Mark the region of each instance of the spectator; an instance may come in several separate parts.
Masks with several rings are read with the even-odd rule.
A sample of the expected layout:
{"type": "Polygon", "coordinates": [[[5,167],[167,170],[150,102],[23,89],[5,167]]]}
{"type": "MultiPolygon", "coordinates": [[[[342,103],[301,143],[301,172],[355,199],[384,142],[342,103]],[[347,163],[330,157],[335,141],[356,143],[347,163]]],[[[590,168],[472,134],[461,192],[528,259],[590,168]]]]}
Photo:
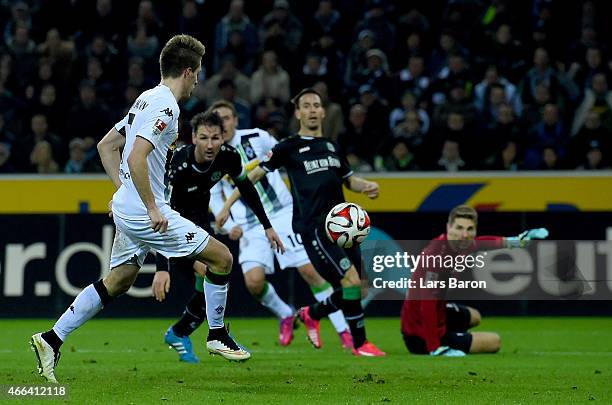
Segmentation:
{"type": "Polygon", "coordinates": [[[366,68],[366,53],[375,47],[375,36],[373,32],[369,30],[364,30],[359,33],[357,42],[353,45],[351,47],[347,57],[347,65],[344,78],[345,83],[349,86],[355,86],[357,82],[358,74],[366,68]]]}
{"type": "Polygon", "coordinates": [[[329,80],[326,62],[321,56],[315,52],[311,51],[306,56],[299,81],[306,87],[311,87],[318,81],[329,81],[329,80]]]}
{"type": "Polygon", "coordinates": [[[482,51],[482,62],[495,66],[501,76],[508,77],[514,80],[519,80],[525,68],[525,64],[524,52],[522,48],[521,43],[513,38],[511,27],[507,24],[500,24],[490,42],[482,51]]]}
{"type": "Polygon", "coordinates": [[[159,42],[158,38],[147,31],[147,24],[143,21],[138,21],[132,33],[127,37],[127,52],[130,57],[138,57],[143,59],[147,63],[152,62],[154,58],[158,53],[159,49],[159,42]]]}
{"type": "Polygon", "coordinates": [[[247,48],[247,44],[242,32],[239,30],[234,30],[230,32],[227,46],[219,52],[223,56],[231,56],[235,60],[236,66],[240,71],[246,75],[251,75],[253,68],[255,56],[255,53],[247,48]]]}
{"type": "Polygon", "coordinates": [[[79,137],[92,136],[95,140],[100,140],[104,134],[103,132],[112,125],[112,121],[110,113],[107,106],[97,100],[97,95],[95,87],[90,82],[82,82],[79,87],[79,97],[77,102],[71,112],[69,122],[69,131],[67,140],[79,137]]]}
{"type": "Polygon", "coordinates": [[[118,50],[110,43],[106,40],[104,36],[100,34],[95,34],[90,43],[85,47],[84,56],[89,60],[91,58],[95,58],[100,62],[102,70],[108,77],[109,80],[118,80],[123,72],[120,68],[120,64],[123,67],[118,58],[118,50]]]}
{"type": "Polygon", "coordinates": [[[35,143],[30,156],[30,162],[34,168],[34,172],[40,174],[53,174],[59,172],[59,166],[54,156],[51,144],[48,141],[42,140],[35,143]]]}
{"type": "Polygon", "coordinates": [[[431,80],[427,75],[425,71],[425,61],[423,56],[417,54],[409,57],[407,67],[401,70],[400,71],[397,78],[399,82],[399,87],[403,93],[410,92],[418,99],[425,100],[428,95],[428,92],[431,80]]]}
{"type": "MultiPolygon", "coordinates": [[[[576,169],[583,170],[605,170],[610,169],[610,167],[607,160],[607,156],[605,156],[601,147],[598,141],[592,141],[589,145],[589,147],[583,159],[583,164],[579,165],[576,169]]],[[[1,156],[0,159],[1,162],[1,156]]]]}
{"type": "Polygon", "coordinates": [[[491,158],[486,161],[488,169],[493,170],[516,171],[520,169],[520,160],[518,146],[516,142],[512,140],[507,140],[499,152],[491,158]]]}
{"type": "Polygon", "coordinates": [[[284,65],[292,62],[291,58],[295,53],[301,43],[303,32],[303,27],[301,22],[291,13],[288,0],[275,0],[273,6],[273,10],[263,17],[259,30],[260,42],[264,45],[264,49],[269,50],[274,50],[284,65]]]}
{"type": "Polygon", "coordinates": [[[69,159],[64,168],[64,172],[69,174],[82,173],[93,173],[102,171],[99,165],[92,159],[88,158],[87,153],[87,143],[81,138],[73,138],[69,144],[69,159]]]}
{"type": "Polygon", "coordinates": [[[11,145],[8,143],[0,141],[0,174],[5,174],[14,173],[15,169],[12,164],[10,159],[11,157],[11,145]]]}
{"type": "Polygon", "coordinates": [[[336,41],[340,42],[341,47],[344,47],[349,44],[346,42],[342,18],[340,12],[334,9],[334,5],[332,0],[320,0],[317,9],[314,14],[313,19],[311,24],[306,25],[305,29],[308,31],[309,42],[317,41],[321,36],[327,36],[336,41]]]}
{"type": "MultiPolygon", "coordinates": [[[[199,38],[203,37],[202,16],[200,14],[198,3],[196,0],[185,0],[183,4],[182,12],[177,25],[177,31],[186,34],[199,38]]],[[[215,36],[215,50],[224,48],[224,44],[218,44],[216,41],[216,33],[215,36]]],[[[238,1],[242,2],[242,0],[234,0],[238,1]]],[[[219,22],[217,26],[218,27],[221,22],[219,22]]]]}
{"type": "Polygon", "coordinates": [[[603,73],[607,79],[610,79],[610,72],[607,65],[606,66],[601,48],[595,47],[591,47],[586,50],[586,54],[584,59],[581,63],[575,62],[571,65],[567,76],[575,83],[581,92],[584,92],[591,87],[591,84],[594,76],[599,73],[603,73]]]}
{"type": "Polygon", "coordinates": [[[448,66],[442,68],[438,74],[432,89],[432,101],[435,105],[439,105],[445,102],[451,88],[459,83],[462,84],[465,92],[464,94],[467,99],[471,99],[474,86],[471,74],[466,63],[464,56],[460,53],[453,53],[448,56],[448,66]]]}
{"type": "Polygon", "coordinates": [[[220,98],[219,89],[219,83],[224,79],[229,79],[233,81],[236,87],[237,97],[250,103],[250,79],[240,72],[236,67],[234,58],[230,56],[225,56],[221,64],[220,70],[214,75],[207,79],[204,85],[204,92],[206,100],[210,102],[220,98]]]}
{"type": "Polygon", "coordinates": [[[49,131],[48,120],[46,116],[42,114],[35,114],[31,119],[31,134],[22,138],[18,138],[15,142],[12,152],[14,165],[17,170],[28,172],[35,171],[35,167],[32,166],[30,157],[32,153],[35,144],[39,142],[44,141],[51,145],[53,156],[60,161],[64,155],[64,145],[61,137],[49,131]]]}
{"type": "Polygon", "coordinates": [[[147,34],[157,38],[165,38],[164,25],[162,20],[158,18],[155,11],[153,2],[150,0],[140,0],[138,5],[137,18],[132,22],[130,32],[137,32],[139,26],[142,26],[147,34]]]}
{"type": "Polygon", "coordinates": [[[5,25],[3,35],[4,43],[8,44],[13,38],[18,26],[24,27],[28,30],[32,30],[32,20],[31,16],[30,9],[27,3],[23,1],[17,1],[13,3],[11,10],[11,16],[9,20],[5,25]]]}
{"type": "Polygon", "coordinates": [[[497,84],[503,86],[505,101],[511,105],[515,115],[521,117],[523,106],[516,86],[509,81],[504,77],[500,76],[497,66],[489,66],[485,73],[484,79],[474,87],[474,103],[476,108],[481,112],[485,110],[485,105],[489,95],[492,85],[497,84]]]}
{"type": "Polygon", "coordinates": [[[374,156],[380,144],[377,138],[379,138],[372,128],[367,126],[367,110],[362,104],[356,104],[351,107],[345,132],[340,135],[338,141],[340,147],[346,157],[349,164],[354,170],[363,171],[371,171],[373,167],[374,156]]]}
{"type": "Polygon", "coordinates": [[[395,35],[395,28],[386,15],[386,5],[385,0],[370,0],[366,2],[366,12],[364,18],[356,24],[356,32],[361,32],[364,30],[368,30],[374,33],[376,40],[376,46],[386,53],[390,52],[394,49],[395,35]]]}
{"type": "Polygon", "coordinates": [[[605,74],[601,73],[597,73],[593,77],[590,88],[586,90],[584,98],[582,102],[578,107],[576,111],[571,133],[576,135],[584,123],[586,119],[587,114],[591,111],[598,113],[603,124],[608,130],[612,130],[612,91],[609,90],[607,80],[605,74]]]}
{"type": "Polygon", "coordinates": [[[450,55],[454,53],[455,54],[463,52],[454,35],[450,30],[444,29],[439,38],[438,47],[433,51],[429,62],[430,64],[428,71],[434,76],[438,76],[443,68],[447,67],[450,55]]]}
{"type": "Polygon", "coordinates": [[[531,169],[536,169],[540,167],[552,168],[558,166],[559,160],[565,156],[565,150],[568,140],[568,134],[563,124],[560,119],[558,106],[554,104],[547,104],[544,108],[541,121],[536,125],[529,135],[528,143],[529,147],[526,152],[525,161],[526,168],[531,169]],[[556,146],[554,151],[555,159],[553,159],[550,151],[544,153],[544,148],[548,148],[552,145],[556,146]],[[548,157],[548,162],[543,162],[544,157],[548,157]]]}
{"type": "Polygon", "coordinates": [[[531,102],[535,94],[535,90],[538,84],[544,84],[548,87],[553,99],[563,97],[567,99],[574,100],[578,97],[578,90],[574,84],[561,75],[551,66],[548,51],[544,48],[539,47],[534,51],[533,66],[527,73],[522,86],[522,96],[524,101],[531,102]]]}
{"type": "Polygon", "coordinates": [[[251,128],[251,122],[250,105],[247,100],[242,99],[237,96],[237,88],[232,79],[224,79],[219,82],[218,87],[220,98],[226,101],[233,103],[236,110],[239,122],[239,128],[251,128]]]}
{"type": "Polygon", "coordinates": [[[404,120],[397,125],[393,130],[393,134],[396,139],[403,139],[409,142],[411,147],[416,149],[422,145],[424,140],[424,132],[422,129],[422,122],[417,112],[413,110],[413,111],[406,111],[404,120]]]}
{"type": "Polygon", "coordinates": [[[56,88],[53,84],[45,84],[42,88],[36,102],[32,103],[32,110],[45,115],[48,119],[50,131],[55,133],[64,134],[66,127],[66,117],[62,105],[58,102],[56,88]]]}
{"type": "Polygon", "coordinates": [[[47,31],[46,40],[37,47],[38,54],[43,57],[47,58],[51,64],[54,73],[59,80],[65,81],[71,78],[73,70],[73,65],[76,59],[75,43],[68,40],[62,40],[58,29],[54,28],[47,31]]]}
{"type": "Polygon", "coordinates": [[[379,49],[372,49],[366,52],[366,68],[359,72],[357,82],[360,85],[369,85],[379,95],[381,103],[388,104],[396,100],[395,86],[390,74],[387,58],[384,52],[379,49]]]}
{"type": "Polygon", "coordinates": [[[523,112],[522,119],[522,126],[529,132],[540,122],[544,107],[548,104],[553,102],[548,85],[540,84],[536,86],[533,100],[528,104],[523,112]]]}
{"type": "Polygon", "coordinates": [[[394,142],[392,146],[390,155],[384,159],[384,170],[393,172],[410,171],[418,170],[418,167],[415,162],[415,156],[411,149],[412,147],[410,142],[402,138],[397,138],[394,142]]]}
{"type": "MultiPolygon", "coordinates": [[[[375,130],[378,139],[381,145],[385,144],[389,137],[388,117],[389,113],[387,106],[379,97],[378,93],[371,86],[366,84],[361,86],[359,89],[359,101],[363,107],[365,107],[367,111],[367,119],[366,126],[375,130]]],[[[378,149],[372,151],[372,153],[379,153],[378,149]]]]}
{"type": "Polygon", "coordinates": [[[250,100],[254,103],[258,103],[262,98],[267,97],[277,98],[284,103],[288,102],[290,97],[290,78],[288,74],[278,63],[277,57],[274,51],[267,51],[263,53],[260,66],[251,78],[250,100]]]}
{"type": "Polygon", "coordinates": [[[14,60],[16,66],[19,66],[19,69],[15,71],[16,79],[22,84],[27,82],[31,78],[36,61],[36,46],[34,42],[30,37],[29,29],[24,25],[17,25],[13,36],[7,41],[6,45],[14,60]]]}
{"type": "Polygon", "coordinates": [[[420,122],[420,132],[423,134],[428,132],[430,124],[429,116],[425,110],[417,107],[417,99],[414,94],[409,91],[406,91],[401,98],[401,103],[402,107],[395,108],[391,113],[389,117],[389,124],[391,129],[393,130],[405,119],[408,112],[415,112],[420,122]]]}
{"type": "Polygon", "coordinates": [[[436,170],[438,170],[450,172],[454,172],[466,170],[466,165],[465,161],[461,158],[460,145],[457,140],[447,139],[443,143],[439,160],[437,161],[436,170]]]}
{"type": "Polygon", "coordinates": [[[469,125],[475,121],[476,117],[476,110],[472,102],[468,97],[466,89],[469,85],[459,79],[458,81],[449,84],[448,97],[444,96],[445,102],[435,108],[433,118],[435,125],[439,126],[448,120],[449,115],[453,113],[457,113],[461,115],[464,122],[469,125]]]}
{"type": "Polygon", "coordinates": [[[559,153],[557,149],[554,145],[548,145],[543,148],[541,153],[542,153],[540,164],[537,168],[539,170],[558,170],[563,168],[561,164],[561,160],[559,156],[559,153]]]}
{"type": "Polygon", "coordinates": [[[217,23],[215,29],[215,42],[214,67],[215,71],[220,69],[222,61],[222,51],[226,49],[230,41],[231,34],[239,31],[244,42],[245,53],[250,56],[254,56],[259,46],[256,28],[249,18],[244,12],[244,0],[231,0],[228,13],[217,23]]]}
{"type": "Polygon", "coordinates": [[[0,142],[1,142],[10,146],[11,145],[15,142],[16,137],[14,133],[8,128],[7,128],[4,114],[0,113],[0,142]]]}

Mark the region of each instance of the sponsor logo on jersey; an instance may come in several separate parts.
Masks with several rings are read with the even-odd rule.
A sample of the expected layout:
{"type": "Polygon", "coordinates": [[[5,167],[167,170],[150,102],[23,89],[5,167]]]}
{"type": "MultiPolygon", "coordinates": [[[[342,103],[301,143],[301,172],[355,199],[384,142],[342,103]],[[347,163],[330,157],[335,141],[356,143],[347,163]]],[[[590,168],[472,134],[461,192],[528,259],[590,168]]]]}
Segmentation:
{"type": "Polygon", "coordinates": [[[189,187],[187,190],[187,192],[192,192],[197,190],[198,188],[198,186],[192,186],[194,187],[189,187]]]}
{"type": "Polygon", "coordinates": [[[312,160],[305,160],[303,163],[307,173],[308,174],[316,173],[317,172],[329,170],[330,167],[336,167],[338,168],[342,166],[340,160],[331,156],[326,157],[328,158],[324,158],[312,160]]]}
{"type": "Polygon", "coordinates": [[[163,120],[159,119],[157,119],[153,127],[153,133],[156,135],[160,135],[163,130],[167,127],[167,125],[163,120]]]}
{"type": "Polygon", "coordinates": [[[159,111],[172,118],[173,118],[173,113],[171,109],[169,108],[164,108],[166,109],[159,111]]]}
{"type": "Polygon", "coordinates": [[[303,147],[298,150],[298,153],[303,153],[309,151],[310,151],[310,147],[308,146],[304,147],[303,147]]]}
{"type": "Polygon", "coordinates": [[[195,233],[194,232],[190,232],[185,235],[185,237],[187,242],[191,242],[195,236],[195,233]]]}
{"type": "Polygon", "coordinates": [[[327,142],[327,147],[329,151],[334,152],[336,151],[336,149],[332,143],[331,142],[327,142]]]}

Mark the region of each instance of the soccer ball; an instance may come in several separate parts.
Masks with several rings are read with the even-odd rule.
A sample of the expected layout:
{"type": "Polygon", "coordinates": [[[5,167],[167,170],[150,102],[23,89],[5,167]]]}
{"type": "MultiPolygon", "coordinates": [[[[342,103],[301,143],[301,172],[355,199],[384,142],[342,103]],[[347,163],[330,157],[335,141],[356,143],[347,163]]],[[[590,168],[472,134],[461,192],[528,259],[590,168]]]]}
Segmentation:
{"type": "Polygon", "coordinates": [[[342,248],[349,248],[356,244],[361,243],[368,235],[370,231],[370,220],[366,211],[358,205],[354,203],[349,203],[345,202],[337,205],[331,209],[326,218],[325,223],[325,228],[328,238],[342,248]]]}

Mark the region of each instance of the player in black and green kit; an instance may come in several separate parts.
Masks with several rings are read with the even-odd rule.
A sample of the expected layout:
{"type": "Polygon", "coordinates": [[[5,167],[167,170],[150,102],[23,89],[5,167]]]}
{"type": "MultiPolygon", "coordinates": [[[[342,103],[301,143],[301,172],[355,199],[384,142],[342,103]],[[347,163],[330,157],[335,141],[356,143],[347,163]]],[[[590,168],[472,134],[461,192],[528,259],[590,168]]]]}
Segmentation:
{"type": "MultiPolygon", "coordinates": [[[[300,121],[300,129],[297,135],[291,136],[278,143],[268,155],[267,159],[248,175],[254,183],[268,172],[284,167],[289,177],[294,202],[293,230],[301,235],[305,248],[312,263],[336,288],[333,294],[322,302],[300,309],[298,315],[307,328],[308,338],[317,349],[321,346],[319,331],[319,320],[330,313],[342,309],[350,327],[354,343],[353,353],[357,355],[370,356],[385,356],[383,352],[366,339],[363,308],[361,306],[361,281],[359,273],[361,265],[361,257],[358,247],[346,250],[341,248],[327,238],[324,229],[325,217],[332,207],[344,201],[342,185],[346,185],[350,190],[368,195],[371,198],[376,198],[379,192],[377,183],[355,176],[349,167],[344,157],[340,155],[337,145],[330,140],[322,137],[322,121],[325,115],[320,96],[314,89],[303,89],[293,100],[295,107],[295,117],[300,121]]],[[[239,193],[235,192],[226,202],[226,207],[231,205],[238,197],[239,193]]]]}
{"type": "MultiPolygon", "coordinates": [[[[210,189],[226,174],[232,178],[237,187],[243,194],[246,202],[262,225],[269,241],[280,250],[284,250],[282,243],[271,225],[255,188],[248,178],[239,153],[232,147],[223,143],[223,123],[217,113],[208,111],[197,115],[192,119],[193,137],[193,144],[177,149],[174,153],[167,169],[167,190],[172,208],[201,227],[210,230],[208,224],[208,206],[210,198],[210,189]]],[[[191,273],[195,269],[199,276],[196,282],[196,292],[191,298],[181,319],[166,332],[165,341],[178,353],[181,360],[194,363],[199,361],[193,352],[189,336],[203,321],[205,312],[209,325],[209,334],[207,340],[207,348],[209,352],[220,355],[230,360],[247,360],[251,355],[236,343],[223,327],[223,319],[229,274],[216,274],[209,270],[203,283],[201,276],[206,270],[203,264],[189,257],[167,259],[158,254],[157,269],[153,285],[154,296],[160,301],[164,299],[170,284],[169,271],[181,270],[191,273]],[[211,294],[204,309],[204,295],[212,285],[221,291],[211,294]]],[[[186,235],[175,235],[178,239],[190,237],[186,235]]]]}

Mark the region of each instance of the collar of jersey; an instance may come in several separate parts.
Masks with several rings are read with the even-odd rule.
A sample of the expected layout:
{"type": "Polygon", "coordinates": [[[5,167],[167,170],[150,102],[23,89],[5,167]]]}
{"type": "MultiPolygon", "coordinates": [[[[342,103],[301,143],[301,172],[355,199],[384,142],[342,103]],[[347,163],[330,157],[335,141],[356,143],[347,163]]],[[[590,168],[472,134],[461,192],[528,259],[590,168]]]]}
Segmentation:
{"type": "Polygon", "coordinates": [[[315,139],[315,137],[313,136],[307,136],[298,134],[298,135],[300,138],[310,140],[315,139]]]}

